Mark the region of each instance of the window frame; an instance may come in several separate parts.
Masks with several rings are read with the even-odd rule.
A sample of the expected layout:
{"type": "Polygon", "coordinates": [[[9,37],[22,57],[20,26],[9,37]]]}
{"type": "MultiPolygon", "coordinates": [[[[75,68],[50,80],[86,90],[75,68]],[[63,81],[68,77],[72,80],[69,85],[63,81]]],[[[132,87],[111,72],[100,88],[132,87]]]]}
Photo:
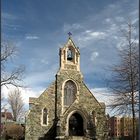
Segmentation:
{"type": "MultiPolygon", "coordinates": [[[[78,91],[77,86],[76,86],[75,82],[73,82],[72,80],[68,80],[65,82],[65,84],[64,84],[64,88],[63,88],[63,105],[64,105],[64,107],[67,107],[70,106],[71,104],[73,104],[74,101],[77,99],[77,91],[78,91]],[[69,85],[67,85],[68,84],[68,82],[71,82],[73,84],[73,87],[74,87],[74,91],[70,91],[69,93],[66,93],[66,91],[70,90],[70,88],[69,89],[66,89],[67,88],[66,86],[69,86],[69,85]],[[66,103],[68,98],[70,99],[71,98],[70,95],[68,95],[68,94],[71,94],[73,99],[72,99],[72,101],[69,102],[69,103],[66,103]],[[69,97],[66,96],[69,96],[69,97]],[[73,95],[73,94],[75,94],[73,95]],[[66,94],[67,94],[67,95],[66,94]],[[70,98],[69,97],[70,97],[70,98]]],[[[71,85],[70,86],[71,86],[71,85]]]]}
{"type": "Polygon", "coordinates": [[[41,121],[41,125],[44,126],[48,126],[48,109],[45,107],[42,109],[41,121]],[[47,110],[46,117],[46,125],[44,122],[44,109],[46,109],[47,110]]]}

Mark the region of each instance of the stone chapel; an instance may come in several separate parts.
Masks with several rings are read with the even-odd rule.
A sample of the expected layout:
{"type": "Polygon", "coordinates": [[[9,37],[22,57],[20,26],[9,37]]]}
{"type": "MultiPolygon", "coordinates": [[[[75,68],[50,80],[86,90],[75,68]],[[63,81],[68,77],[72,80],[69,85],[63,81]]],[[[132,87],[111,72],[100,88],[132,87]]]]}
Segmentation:
{"type": "Polygon", "coordinates": [[[55,81],[37,98],[29,97],[29,111],[26,117],[26,122],[25,139],[28,140],[69,140],[106,140],[108,132],[107,131],[107,122],[105,112],[105,104],[100,102],[94,97],[94,93],[91,92],[86,85],[83,80],[83,76],[80,70],[80,51],[78,47],[74,43],[70,35],[67,42],[59,51],[60,63],[59,69],[55,77],[55,81]]]}

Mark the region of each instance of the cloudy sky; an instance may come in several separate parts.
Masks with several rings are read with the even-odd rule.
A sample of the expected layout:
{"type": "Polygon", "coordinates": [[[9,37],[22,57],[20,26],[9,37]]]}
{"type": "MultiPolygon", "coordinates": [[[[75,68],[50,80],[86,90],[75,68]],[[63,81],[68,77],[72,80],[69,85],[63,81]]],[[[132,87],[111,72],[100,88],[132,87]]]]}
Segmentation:
{"type": "MultiPolygon", "coordinates": [[[[138,22],[138,0],[69,0],[2,0],[2,40],[6,40],[10,41],[15,44],[19,51],[15,60],[11,65],[15,66],[20,64],[25,65],[26,69],[24,80],[24,83],[29,87],[25,90],[21,90],[26,103],[28,103],[29,96],[39,96],[43,90],[45,90],[55,79],[55,75],[59,67],[59,48],[64,46],[68,39],[68,32],[72,32],[72,38],[76,45],[80,49],[81,59],[81,71],[84,76],[84,80],[88,87],[99,100],[100,101],[104,101],[102,97],[107,91],[106,82],[105,78],[111,78],[110,70],[108,72],[108,66],[114,64],[118,62],[117,51],[121,43],[121,35],[120,28],[125,26],[126,22],[129,18],[134,24],[138,22]]],[[[1,88],[6,97],[7,92],[7,88],[1,88]]]]}

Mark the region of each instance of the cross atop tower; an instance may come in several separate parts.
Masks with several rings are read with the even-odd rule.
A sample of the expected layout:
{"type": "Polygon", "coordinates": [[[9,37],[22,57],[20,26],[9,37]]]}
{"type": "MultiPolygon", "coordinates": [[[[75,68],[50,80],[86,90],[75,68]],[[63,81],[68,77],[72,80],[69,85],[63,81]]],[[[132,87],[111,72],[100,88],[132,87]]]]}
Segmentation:
{"type": "Polygon", "coordinates": [[[69,38],[71,37],[72,33],[70,32],[68,32],[69,38]]]}

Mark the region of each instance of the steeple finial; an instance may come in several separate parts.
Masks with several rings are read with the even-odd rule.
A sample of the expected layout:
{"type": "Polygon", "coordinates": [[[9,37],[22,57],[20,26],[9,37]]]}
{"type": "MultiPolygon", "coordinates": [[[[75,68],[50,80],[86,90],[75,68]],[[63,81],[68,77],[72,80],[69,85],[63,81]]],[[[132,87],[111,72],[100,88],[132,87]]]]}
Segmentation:
{"type": "Polygon", "coordinates": [[[72,33],[70,32],[68,32],[69,38],[71,37],[72,33]]]}

